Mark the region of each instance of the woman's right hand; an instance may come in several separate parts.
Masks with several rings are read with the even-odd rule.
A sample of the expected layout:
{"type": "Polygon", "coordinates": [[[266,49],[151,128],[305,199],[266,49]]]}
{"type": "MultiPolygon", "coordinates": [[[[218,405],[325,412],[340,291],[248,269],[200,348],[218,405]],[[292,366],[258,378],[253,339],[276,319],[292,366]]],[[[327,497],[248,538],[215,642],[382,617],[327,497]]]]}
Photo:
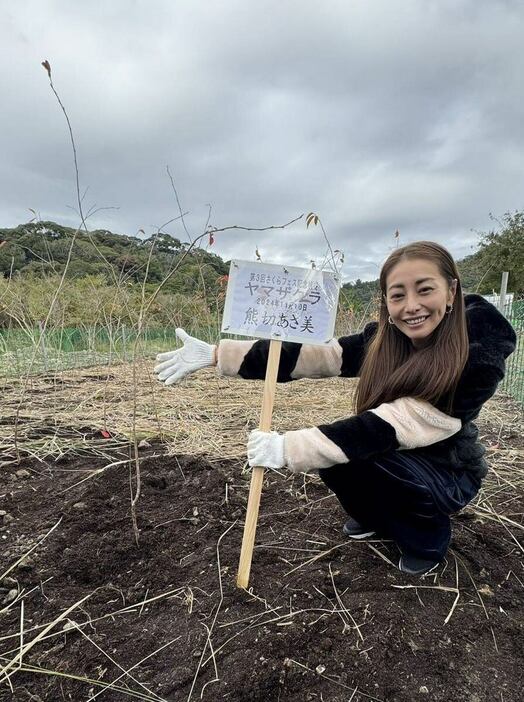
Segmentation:
{"type": "Polygon", "coordinates": [[[159,364],[155,366],[154,371],[157,375],[159,380],[164,382],[166,386],[172,385],[188,375],[202,368],[215,365],[215,359],[216,347],[189,335],[182,328],[176,328],[176,336],[183,344],[182,348],[169,352],[158,354],[155,359],[159,364]]]}

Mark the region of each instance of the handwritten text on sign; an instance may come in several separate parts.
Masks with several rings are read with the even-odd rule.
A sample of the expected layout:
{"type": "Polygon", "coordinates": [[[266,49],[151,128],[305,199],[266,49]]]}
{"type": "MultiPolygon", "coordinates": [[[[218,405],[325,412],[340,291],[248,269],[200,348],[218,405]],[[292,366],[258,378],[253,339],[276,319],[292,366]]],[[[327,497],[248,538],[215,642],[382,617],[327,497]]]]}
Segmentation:
{"type": "Polygon", "coordinates": [[[223,332],[253,337],[313,344],[324,344],[333,337],[340,282],[336,273],[318,270],[233,260],[231,264],[222,327],[223,332]]]}

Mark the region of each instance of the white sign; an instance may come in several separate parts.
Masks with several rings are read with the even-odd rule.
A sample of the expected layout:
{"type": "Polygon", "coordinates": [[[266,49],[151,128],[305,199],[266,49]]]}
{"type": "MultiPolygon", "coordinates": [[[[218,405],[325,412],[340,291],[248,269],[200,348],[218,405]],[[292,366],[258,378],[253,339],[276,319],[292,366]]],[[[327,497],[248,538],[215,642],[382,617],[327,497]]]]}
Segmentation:
{"type": "Polygon", "coordinates": [[[252,262],[232,260],[230,268],[222,327],[223,332],[245,336],[320,345],[330,341],[333,337],[340,285],[340,277],[333,272],[252,262]]]}

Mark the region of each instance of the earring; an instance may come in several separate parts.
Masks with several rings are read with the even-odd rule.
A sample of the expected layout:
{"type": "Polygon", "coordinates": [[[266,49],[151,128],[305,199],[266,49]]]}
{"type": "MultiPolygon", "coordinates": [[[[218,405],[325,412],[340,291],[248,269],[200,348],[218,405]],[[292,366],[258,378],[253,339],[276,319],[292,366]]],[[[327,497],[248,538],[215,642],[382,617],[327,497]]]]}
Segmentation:
{"type": "Polygon", "coordinates": [[[451,313],[453,310],[453,304],[446,306],[446,314],[451,314],[451,313]]]}
{"type": "Polygon", "coordinates": [[[391,325],[395,324],[394,323],[391,317],[391,315],[389,315],[388,318],[388,323],[391,325]]]}

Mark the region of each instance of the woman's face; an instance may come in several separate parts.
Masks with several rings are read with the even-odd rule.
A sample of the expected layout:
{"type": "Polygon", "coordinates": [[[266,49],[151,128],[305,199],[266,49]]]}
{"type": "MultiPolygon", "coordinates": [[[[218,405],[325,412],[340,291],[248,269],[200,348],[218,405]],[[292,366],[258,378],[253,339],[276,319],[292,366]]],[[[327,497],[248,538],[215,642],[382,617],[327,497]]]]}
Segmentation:
{"type": "Polygon", "coordinates": [[[396,327],[410,339],[415,348],[423,347],[427,339],[440,323],[446,313],[446,306],[452,304],[455,296],[456,288],[455,280],[450,288],[446,280],[441,274],[437,265],[428,259],[403,259],[390,271],[386,281],[386,301],[388,312],[396,327]]]}

